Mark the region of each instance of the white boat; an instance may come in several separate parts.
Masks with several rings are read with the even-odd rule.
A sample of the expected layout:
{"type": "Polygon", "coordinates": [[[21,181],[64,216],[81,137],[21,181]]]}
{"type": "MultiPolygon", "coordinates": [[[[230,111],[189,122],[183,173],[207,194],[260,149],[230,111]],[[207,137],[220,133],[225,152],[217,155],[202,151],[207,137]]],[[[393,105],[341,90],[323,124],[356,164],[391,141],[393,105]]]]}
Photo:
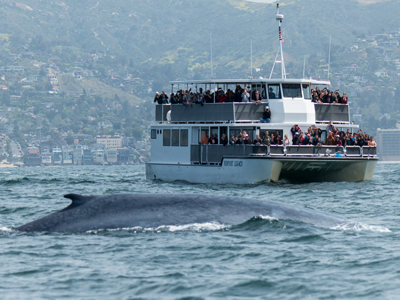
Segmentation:
{"type": "Polygon", "coordinates": [[[240,79],[206,80],[171,82],[172,91],[192,88],[195,92],[202,91],[235,90],[235,86],[249,87],[252,92],[258,91],[262,99],[262,103],[244,103],[236,102],[216,103],[215,93],[211,103],[186,105],[178,104],[157,104],[155,121],[151,126],[151,161],[146,164],[146,179],[157,179],[165,181],[181,180],[196,183],[224,183],[247,184],[276,181],[283,179],[308,182],[319,181],[347,181],[352,182],[371,180],[378,160],[375,147],[342,146],[338,147],[334,146],[228,145],[224,146],[221,141],[221,137],[224,133],[228,138],[241,132],[246,131],[252,141],[258,133],[261,137],[267,131],[274,133],[278,131],[282,138],[286,133],[292,140],[291,127],[296,124],[303,128],[308,128],[314,125],[322,130],[321,140],[325,140],[327,126],[330,122],[340,130],[353,132],[358,130],[359,126],[351,122],[349,104],[322,104],[311,102],[311,88],[315,86],[329,86],[331,82],[306,79],[287,79],[284,65],[281,32],[280,28],[283,17],[279,12],[279,3],[277,18],[279,24],[280,60],[275,61],[281,64],[282,78],[276,79],[240,79]],[[219,135],[217,144],[199,144],[206,132],[219,135]],[[261,123],[265,106],[269,106],[271,113],[271,123],[261,123]]]}

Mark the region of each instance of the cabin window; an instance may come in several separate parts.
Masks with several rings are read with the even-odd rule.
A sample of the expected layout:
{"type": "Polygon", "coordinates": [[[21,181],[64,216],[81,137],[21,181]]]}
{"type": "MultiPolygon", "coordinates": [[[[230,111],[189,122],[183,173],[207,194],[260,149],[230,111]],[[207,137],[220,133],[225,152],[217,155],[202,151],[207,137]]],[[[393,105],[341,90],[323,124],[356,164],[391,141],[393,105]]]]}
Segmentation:
{"type": "Polygon", "coordinates": [[[255,97],[255,92],[258,91],[259,93],[260,99],[267,99],[266,94],[266,85],[264,84],[252,84],[251,87],[251,97],[254,101],[255,97]]]}
{"type": "Polygon", "coordinates": [[[152,129],[151,132],[151,139],[156,139],[156,135],[157,137],[156,133],[156,129],[152,129]]]}
{"type": "Polygon", "coordinates": [[[310,86],[308,84],[303,84],[302,86],[305,100],[306,99],[311,99],[311,93],[310,86]]]}
{"type": "Polygon", "coordinates": [[[180,145],[186,147],[188,146],[188,129],[182,129],[180,133],[181,133],[180,140],[180,145]]]}
{"type": "Polygon", "coordinates": [[[163,146],[170,146],[171,144],[171,139],[170,134],[171,136],[171,130],[169,129],[164,129],[163,136],[163,146]]]}
{"type": "Polygon", "coordinates": [[[300,84],[282,84],[283,92],[284,97],[298,98],[302,98],[302,94],[300,84]]]}
{"type": "Polygon", "coordinates": [[[179,129],[172,129],[172,146],[179,146],[179,129]]]}
{"type": "Polygon", "coordinates": [[[279,84],[269,84],[268,87],[268,98],[271,99],[281,99],[281,95],[280,86],[279,84]]]}

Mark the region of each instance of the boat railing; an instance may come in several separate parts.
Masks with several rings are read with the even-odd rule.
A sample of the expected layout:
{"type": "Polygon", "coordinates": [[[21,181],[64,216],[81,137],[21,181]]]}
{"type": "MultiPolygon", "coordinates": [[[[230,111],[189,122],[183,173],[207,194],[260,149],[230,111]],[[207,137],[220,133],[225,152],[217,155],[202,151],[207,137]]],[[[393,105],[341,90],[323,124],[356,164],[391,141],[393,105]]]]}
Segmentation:
{"type": "Polygon", "coordinates": [[[222,145],[191,145],[191,164],[221,164],[223,157],[249,157],[266,156],[277,157],[281,156],[292,157],[375,157],[377,153],[376,148],[367,146],[362,147],[356,146],[349,146],[345,147],[339,146],[285,146],[273,145],[269,146],[257,145],[227,145],[226,147],[222,145]]]}
{"type": "Polygon", "coordinates": [[[314,105],[315,109],[315,118],[317,122],[319,122],[326,123],[330,121],[341,122],[350,122],[350,115],[349,108],[348,104],[321,104],[317,103],[314,105]]]}
{"type": "MultiPolygon", "coordinates": [[[[255,103],[240,103],[231,102],[227,103],[207,103],[203,105],[195,104],[186,105],[178,104],[170,104],[156,105],[155,110],[155,122],[170,122],[174,123],[193,122],[259,122],[263,115],[265,105],[258,105],[255,103]]],[[[329,121],[339,123],[349,123],[350,121],[349,106],[342,104],[319,104],[314,104],[315,112],[315,120],[319,123],[328,123],[329,121]]]]}

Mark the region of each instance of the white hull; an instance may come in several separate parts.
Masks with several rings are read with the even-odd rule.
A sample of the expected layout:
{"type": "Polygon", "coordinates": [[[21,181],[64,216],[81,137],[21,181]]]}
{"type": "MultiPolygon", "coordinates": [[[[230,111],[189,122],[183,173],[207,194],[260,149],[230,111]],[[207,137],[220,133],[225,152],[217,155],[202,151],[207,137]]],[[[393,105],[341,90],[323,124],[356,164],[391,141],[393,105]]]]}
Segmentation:
{"type": "Polygon", "coordinates": [[[356,182],[367,180],[371,180],[378,160],[376,159],[335,159],[285,158],[234,158],[224,159],[222,165],[194,165],[151,163],[146,163],[146,179],[157,179],[170,182],[173,181],[186,181],[194,183],[218,183],[251,184],[265,182],[277,181],[280,179],[284,179],[309,182],[318,181],[341,182],[339,181],[356,182]]]}
{"type": "Polygon", "coordinates": [[[277,181],[282,167],[281,161],[273,160],[239,159],[227,159],[221,166],[215,165],[184,165],[164,164],[146,163],[146,179],[159,179],[165,181],[178,181],[176,180],[186,181],[194,183],[222,183],[245,184],[251,184],[261,182],[277,181]]]}

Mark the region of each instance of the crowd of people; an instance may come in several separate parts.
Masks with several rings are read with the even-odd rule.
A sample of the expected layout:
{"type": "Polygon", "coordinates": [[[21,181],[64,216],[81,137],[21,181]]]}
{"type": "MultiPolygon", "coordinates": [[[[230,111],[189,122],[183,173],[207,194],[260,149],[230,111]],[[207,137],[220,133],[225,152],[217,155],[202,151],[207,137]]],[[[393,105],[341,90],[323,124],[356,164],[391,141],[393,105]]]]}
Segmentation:
{"type": "Polygon", "coordinates": [[[318,103],[335,104],[347,104],[348,102],[348,98],[346,94],[346,92],[345,91],[341,97],[337,88],[335,91],[331,91],[327,88],[326,87],[321,90],[319,87],[315,87],[317,88],[311,90],[312,98],[312,102],[318,103]]]}
{"type": "MultiPolygon", "coordinates": [[[[265,95],[261,95],[258,90],[251,91],[249,87],[241,87],[241,85],[237,85],[235,91],[228,88],[226,92],[220,88],[211,94],[210,90],[205,91],[201,88],[195,92],[190,89],[188,90],[180,90],[167,96],[165,92],[160,93],[156,92],[154,102],[158,104],[179,104],[188,105],[197,104],[204,105],[204,103],[214,103],[214,97],[215,99],[215,103],[236,102],[253,103],[261,103],[263,98],[267,97],[265,95]]],[[[327,88],[320,89],[317,86],[315,89],[311,89],[312,101],[316,103],[337,104],[348,104],[348,98],[345,91],[342,96],[339,94],[339,90],[331,91],[327,88]]],[[[270,100],[277,98],[271,88],[268,92],[270,100]]]]}
{"type": "Polygon", "coordinates": [[[307,145],[320,146],[324,145],[331,146],[367,146],[376,147],[376,143],[372,137],[365,133],[360,129],[352,134],[348,128],[346,132],[345,131],[341,131],[337,128],[333,126],[330,121],[326,128],[327,136],[325,140],[321,140],[322,130],[315,126],[311,126],[303,133],[301,127],[296,124],[291,128],[292,138],[292,145],[307,145]]]}
{"type": "Polygon", "coordinates": [[[192,92],[192,89],[186,90],[180,90],[175,93],[171,93],[169,98],[163,90],[161,94],[157,92],[154,99],[154,103],[161,104],[179,104],[188,105],[197,104],[204,105],[204,103],[214,103],[214,97],[215,99],[215,103],[236,102],[255,103],[257,104],[262,102],[262,98],[258,90],[250,91],[250,87],[246,87],[242,88],[241,85],[237,85],[235,91],[228,88],[226,92],[220,88],[212,94],[210,90],[204,91],[200,87],[198,92],[192,92]]]}
{"type": "Polygon", "coordinates": [[[303,132],[300,126],[296,124],[290,130],[292,136],[290,140],[287,133],[283,138],[278,130],[273,133],[270,133],[266,130],[261,138],[258,133],[253,141],[245,130],[239,132],[238,136],[231,134],[229,141],[225,134],[223,134],[219,142],[217,134],[212,134],[209,137],[207,131],[199,143],[204,144],[217,144],[219,143],[225,146],[230,145],[255,145],[264,146],[279,145],[288,146],[292,145],[305,146],[321,146],[325,145],[330,146],[365,146],[376,147],[377,145],[372,136],[370,136],[362,131],[361,129],[354,133],[351,133],[348,128],[347,131],[341,131],[333,126],[330,121],[326,128],[327,136],[323,141],[321,138],[323,131],[314,125],[303,132]]]}

